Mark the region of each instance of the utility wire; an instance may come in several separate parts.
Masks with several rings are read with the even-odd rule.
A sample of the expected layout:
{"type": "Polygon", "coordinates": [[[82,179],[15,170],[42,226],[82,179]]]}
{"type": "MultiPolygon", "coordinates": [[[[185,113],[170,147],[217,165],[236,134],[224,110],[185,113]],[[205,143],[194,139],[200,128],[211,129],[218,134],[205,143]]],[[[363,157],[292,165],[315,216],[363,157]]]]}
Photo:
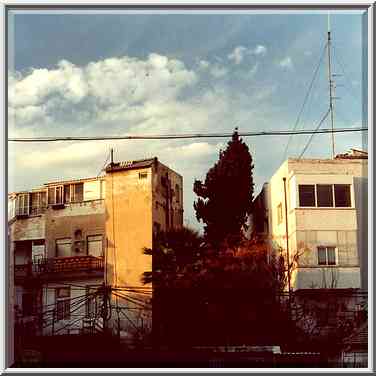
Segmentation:
{"type": "MultiPolygon", "coordinates": [[[[312,89],[314,83],[318,72],[326,52],[327,47],[328,43],[326,42],[325,44],[319,60],[310,83],[301,108],[299,112],[293,128],[293,132],[297,129],[300,119],[312,89]]],[[[282,160],[283,162],[286,158],[287,152],[290,145],[290,143],[292,139],[292,134],[291,134],[286,145],[283,156],[282,160]]]]}
{"type": "MultiPolygon", "coordinates": [[[[320,133],[319,129],[321,125],[330,113],[330,109],[329,108],[319,123],[317,127],[315,132],[312,133],[307,143],[302,152],[299,156],[298,159],[301,159],[311,142],[315,134],[320,133]]],[[[335,130],[334,131],[335,133],[335,130]]]]}
{"type": "MultiPolygon", "coordinates": [[[[70,137],[20,138],[9,138],[8,141],[13,142],[44,142],[67,141],[91,141],[114,140],[153,140],[176,139],[210,138],[227,138],[232,136],[232,133],[199,133],[195,134],[179,134],[151,135],[140,135],[114,136],[70,137]]],[[[279,136],[318,133],[331,133],[333,129],[325,128],[327,129],[315,130],[306,130],[294,131],[290,130],[270,131],[238,132],[239,136],[243,137],[264,136],[279,136]]],[[[359,131],[364,131],[369,129],[360,127],[358,128],[343,128],[335,129],[334,132],[339,133],[359,131]]]]}

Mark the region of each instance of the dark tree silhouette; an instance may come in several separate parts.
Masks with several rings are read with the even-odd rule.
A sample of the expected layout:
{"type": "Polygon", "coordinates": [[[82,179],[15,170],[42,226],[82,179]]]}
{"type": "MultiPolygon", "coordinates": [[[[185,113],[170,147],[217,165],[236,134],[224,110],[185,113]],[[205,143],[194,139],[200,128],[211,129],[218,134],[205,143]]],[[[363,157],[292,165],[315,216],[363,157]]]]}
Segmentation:
{"type": "Polygon", "coordinates": [[[219,159],[215,164],[208,172],[204,184],[199,180],[194,181],[194,191],[199,198],[194,204],[197,220],[205,222],[205,239],[214,245],[218,245],[226,239],[231,244],[238,244],[242,237],[242,229],[247,228],[246,224],[248,216],[251,211],[253,196],[253,183],[252,168],[253,170],[252,158],[247,145],[242,141],[236,129],[233,134],[231,141],[229,141],[226,150],[219,152],[219,159]]]}

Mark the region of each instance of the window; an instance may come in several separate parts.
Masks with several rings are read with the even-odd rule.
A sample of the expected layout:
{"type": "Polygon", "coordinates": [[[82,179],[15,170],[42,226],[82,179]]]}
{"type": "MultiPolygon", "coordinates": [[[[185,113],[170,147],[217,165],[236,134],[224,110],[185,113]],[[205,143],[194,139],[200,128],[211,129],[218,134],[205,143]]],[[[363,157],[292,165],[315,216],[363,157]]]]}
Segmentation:
{"type": "Polygon", "coordinates": [[[351,207],[351,202],[350,185],[342,184],[319,184],[315,185],[299,185],[299,207],[351,207]]]}
{"type": "Polygon", "coordinates": [[[103,255],[102,239],[102,235],[96,235],[92,236],[88,236],[87,238],[88,254],[89,255],[97,257],[102,257],[103,255]]]}
{"type": "Polygon", "coordinates": [[[63,186],[55,186],[57,187],[52,187],[48,188],[48,204],[51,205],[58,204],[62,204],[63,202],[63,186]]]}
{"type": "Polygon", "coordinates": [[[318,185],[316,186],[317,192],[317,206],[320,207],[333,207],[333,190],[332,185],[318,185]]]}
{"type": "Polygon", "coordinates": [[[31,205],[30,210],[30,214],[33,215],[37,215],[45,211],[46,205],[46,192],[32,192],[30,196],[31,205]]]}
{"type": "Polygon", "coordinates": [[[146,179],[148,174],[146,173],[148,172],[139,172],[139,179],[146,179]]]}
{"type": "Polygon", "coordinates": [[[282,203],[280,203],[277,207],[277,216],[278,224],[282,223],[283,219],[282,208],[282,203]]]}
{"type": "Polygon", "coordinates": [[[16,215],[29,215],[29,193],[24,193],[26,194],[19,194],[16,199],[16,215]]]}
{"type": "Polygon", "coordinates": [[[97,288],[88,286],[86,286],[86,300],[85,313],[86,317],[90,318],[95,317],[96,313],[96,297],[94,294],[97,290],[97,288]]]}
{"type": "Polygon", "coordinates": [[[337,207],[350,207],[351,205],[350,190],[350,185],[336,184],[334,185],[335,205],[337,207]]]}
{"type": "Polygon", "coordinates": [[[76,202],[82,202],[83,200],[83,183],[78,183],[73,185],[74,189],[74,196],[73,201],[76,202]]]}
{"type": "Polygon", "coordinates": [[[69,287],[66,287],[62,288],[58,288],[55,290],[56,312],[56,321],[70,319],[70,289],[69,287]]]}
{"type": "Polygon", "coordinates": [[[62,239],[57,239],[56,242],[56,257],[72,256],[71,255],[71,238],[64,238],[62,239]]]}
{"type": "Polygon", "coordinates": [[[64,202],[69,203],[70,201],[70,195],[71,191],[70,186],[69,184],[65,185],[64,186],[64,202]]]}
{"type": "Polygon", "coordinates": [[[315,203],[315,186],[313,185],[299,185],[299,205],[302,207],[312,207],[316,206],[315,203]]]}
{"type": "Polygon", "coordinates": [[[176,202],[179,203],[180,201],[180,188],[178,184],[175,185],[176,198],[176,202]]]}
{"type": "Polygon", "coordinates": [[[336,258],[335,247],[318,247],[318,264],[321,265],[336,265],[336,258]]]}

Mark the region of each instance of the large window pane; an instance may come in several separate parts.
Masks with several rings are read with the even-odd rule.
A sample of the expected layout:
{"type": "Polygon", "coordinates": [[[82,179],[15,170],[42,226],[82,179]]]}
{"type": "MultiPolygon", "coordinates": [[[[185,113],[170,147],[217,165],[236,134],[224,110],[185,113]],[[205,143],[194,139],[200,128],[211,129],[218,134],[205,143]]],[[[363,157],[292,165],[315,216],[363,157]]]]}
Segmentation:
{"type": "Polygon", "coordinates": [[[332,207],[333,205],[333,198],[332,185],[318,185],[316,186],[317,190],[317,206],[320,207],[332,207]]]}
{"type": "Polygon", "coordinates": [[[48,188],[48,204],[54,204],[55,202],[55,188],[48,188]]]}
{"type": "Polygon", "coordinates": [[[71,256],[71,239],[69,238],[62,238],[64,239],[60,239],[56,240],[56,256],[58,257],[71,256]]]}
{"type": "Polygon", "coordinates": [[[77,202],[82,202],[83,200],[83,183],[79,183],[74,185],[74,201],[77,202]]]}
{"type": "Polygon", "coordinates": [[[338,207],[350,207],[351,205],[350,190],[350,185],[336,184],[334,185],[335,201],[335,206],[338,207]]]}
{"type": "Polygon", "coordinates": [[[321,265],[326,265],[326,248],[324,247],[319,247],[318,250],[318,264],[321,265]]]}
{"type": "Polygon", "coordinates": [[[315,205],[315,189],[314,185],[299,185],[299,205],[302,207],[314,207],[315,205]]]}
{"type": "Polygon", "coordinates": [[[327,251],[328,265],[335,265],[336,263],[335,252],[335,248],[333,247],[327,247],[327,251]]]}
{"type": "Polygon", "coordinates": [[[66,185],[64,185],[64,201],[65,203],[69,203],[70,201],[70,185],[68,184],[66,185]]]}
{"type": "Polygon", "coordinates": [[[87,240],[88,244],[88,254],[96,257],[100,257],[103,255],[102,242],[102,235],[98,235],[94,236],[88,236],[87,240]]]}

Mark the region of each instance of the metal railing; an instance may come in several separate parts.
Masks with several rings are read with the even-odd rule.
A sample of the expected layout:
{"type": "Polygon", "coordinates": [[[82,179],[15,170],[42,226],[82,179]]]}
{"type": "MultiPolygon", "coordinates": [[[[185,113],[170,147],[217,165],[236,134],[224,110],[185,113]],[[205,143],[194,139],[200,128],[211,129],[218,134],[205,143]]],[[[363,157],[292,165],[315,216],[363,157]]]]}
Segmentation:
{"type": "Polygon", "coordinates": [[[15,278],[23,278],[35,276],[39,276],[43,274],[71,272],[88,271],[97,271],[104,270],[104,261],[103,257],[97,257],[89,255],[79,256],[58,257],[41,259],[35,262],[31,262],[24,264],[14,266],[14,274],[15,278]]]}

